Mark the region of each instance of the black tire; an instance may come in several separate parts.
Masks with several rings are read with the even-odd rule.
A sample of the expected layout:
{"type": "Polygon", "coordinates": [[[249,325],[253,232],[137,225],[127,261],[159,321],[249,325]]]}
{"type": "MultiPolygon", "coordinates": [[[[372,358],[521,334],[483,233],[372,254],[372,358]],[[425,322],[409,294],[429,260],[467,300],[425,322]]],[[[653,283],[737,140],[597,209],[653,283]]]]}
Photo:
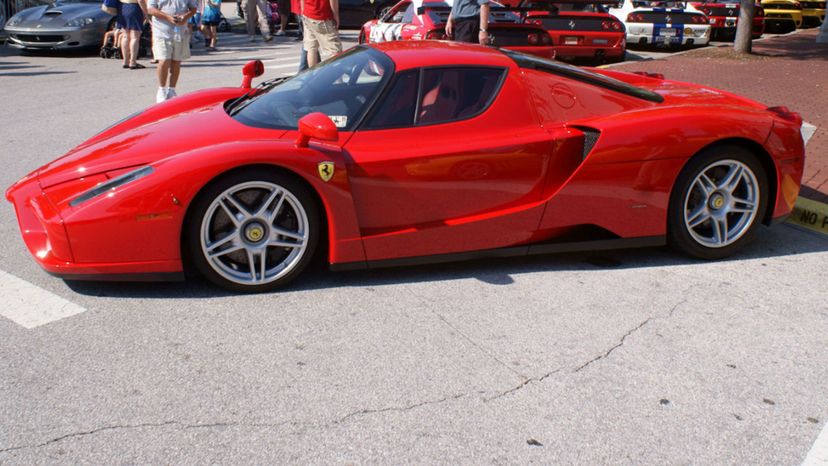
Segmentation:
{"type": "Polygon", "coordinates": [[[222,17],[217,27],[217,31],[220,32],[231,32],[231,26],[227,19],[222,17]]]}
{"type": "MultiPolygon", "coordinates": [[[[315,254],[320,235],[319,207],[313,194],[303,183],[293,176],[279,171],[246,169],[228,174],[217,179],[205,188],[191,206],[184,228],[184,247],[188,258],[197,271],[208,280],[221,287],[235,292],[254,293],[271,291],[283,287],[298,276],[312,260],[315,254]],[[238,206],[251,210],[257,210],[263,205],[268,208],[275,203],[278,210],[269,226],[264,217],[251,216],[239,223],[238,217],[232,226],[227,208],[217,207],[215,203],[220,196],[231,196],[238,206]],[[238,238],[228,242],[227,247],[216,247],[215,251],[233,251],[236,244],[243,246],[235,252],[226,252],[211,260],[206,257],[207,246],[202,243],[202,231],[208,236],[215,235],[214,245],[232,234],[238,238]],[[273,227],[280,228],[288,233],[301,235],[305,232],[304,249],[273,246],[269,244],[274,233],[283,242],[293,242],[290,238],[279,236],[273,227]],[[270,272],[269,263],[280,267],[286,260],[290,263],[272,277],[267,278],[267,273],[260,273],[260,264],[264,263],[265,272],[270,272]],[[270,203],[262,201],[276,194],[263,187],[250,185],[272,185],[288,193],[272,199],[270,203]],[[250,229],[263,228],[258,232],[259,244],[250,242],[250,229]],[[247,252],[255,249],[263,254],[251,257],[247,252]],[[253,267],[249,267],[249,257],[253,258],[253,267]],[[291,257],[295,249],[301,250],[295,256],[291,257]],[[292,230],[298,224],[297,231],[292,230]]],[[[232,211],[234,203],[224,202],[232,211]]],[[[241,216],[241,211],[236,211],[235,217],[241,216]]]]}
{"type": "Polygon", "coordinates": [[[710,260],[725,258],[740,250],[753,239],[766,211],[769,192],[767,173],[755,154],[745,148],[734,145],[721,145],[706,149],[692,158],[683,169],[677,179],[670,197],[668,212],[668,241],[672,247],[693,257],[710,260]],[[729,173],[739,174],[731,193],[724,184],[729,173]],[[703,172],[714,183],[710,184],[700,177],[703,172]],[[741,167],[742,172],[734,171],[736,167],[741,167]],[[739,210],[752,210],[751,214],[739,210]],[[706,194],[703,184],[708,186],[706,194]]]}

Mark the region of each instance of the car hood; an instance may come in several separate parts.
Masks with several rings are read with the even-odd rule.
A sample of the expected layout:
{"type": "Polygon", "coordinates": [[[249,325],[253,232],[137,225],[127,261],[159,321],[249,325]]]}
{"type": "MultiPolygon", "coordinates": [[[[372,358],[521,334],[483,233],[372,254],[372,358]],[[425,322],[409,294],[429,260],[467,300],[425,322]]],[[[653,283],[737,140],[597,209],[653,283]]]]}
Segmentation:
{"type": "MultiPolygon", "coordinates": [[[[223,101],[192,108],[170,115],[156,117],[147,113],[158,112],[164,104],[152,107],[142,114],[133,118],[141,123],[128,120],[109,130],[105,130],[106,137],[96,136],[71,151],[64,156],[40,168],[38,178],[43,189],[65,182],[96,174],[105,173],[155,163],[174,156],[208,147],[244,140],[268,139],[273,140],[281,138],[288,131],[246,127],[229,116],[223,108],[223,101]]],[[[172,104],[175,99],[167,102],[172,104]]]]}
{"type": "Polygon", "coordinates": [[[111,17],[100,10],[100,4],[96,3],[73,3],[63,4],[58,3],[50,5],[44,5],[30,8],[18,13],[23,20],[14,26],[14,28],[37,27],[42,28],[61,28],[66,27],[66,22],[78,18],[91,17],[99,20],[105,15],[111,17]]]}

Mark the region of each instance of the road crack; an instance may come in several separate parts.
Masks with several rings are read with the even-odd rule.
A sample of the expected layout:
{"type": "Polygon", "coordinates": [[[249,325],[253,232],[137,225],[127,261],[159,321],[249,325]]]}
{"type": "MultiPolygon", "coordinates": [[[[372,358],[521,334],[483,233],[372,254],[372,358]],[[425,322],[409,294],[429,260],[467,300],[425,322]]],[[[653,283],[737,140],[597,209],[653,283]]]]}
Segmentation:
{"type": "Polygon", "coordinates": [[[340,424],[354,417],[373,414],[393,411],[402,412],[409,411],[424,406],[429,405],[438,404],[463,398],[467,394],[460,394],[452,396],[446,397],[436,400],[431,400],[401,407],[390,407],[375,409],[365,409],[349,413],[335,422],[335,424],[340,424]]]}
{"type": "MultiPolygon", "coordinates": [[[[627,338],[639,331],[652,321],[664,319],[664,320],[672,318],[677,308],[688,301],[686,298],[672,306],[666,316],[661,317],[653,316],[649,317],[625,333],[618,342],[602,353],[586,362],[573,369],[571,373],[577,373],[591,365],[610,356],[614,351],[623,346],[627,338]]],[[[509,395],[522,389],[531,383],[538,383],[551,376],[561,372],[563,368],[558,368],[540,377],[526,379],[520,384],[493,397],[484,400],[484,402],[489,402],[503,397],[509,395]]]]}

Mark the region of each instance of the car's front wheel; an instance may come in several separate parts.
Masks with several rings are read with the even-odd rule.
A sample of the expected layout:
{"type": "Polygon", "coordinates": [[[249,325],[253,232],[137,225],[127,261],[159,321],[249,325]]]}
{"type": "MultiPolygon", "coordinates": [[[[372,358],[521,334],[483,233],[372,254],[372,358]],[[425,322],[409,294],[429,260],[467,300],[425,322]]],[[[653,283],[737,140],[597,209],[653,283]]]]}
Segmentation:
{"type": "Polygon", "coordinates": [[[273,290],[286,284],[298,275],[312,259],[319,237],[319,217],[317,203],[307,187],[293,177],[280,172],[270,172],[258,170],[244,170],[221,178],[206,188],[193,205],[186,227],[186,242],[192,261],[201,274],[214,283],[229,290],[245,292],[260,292],[273,290]]]}
{"type": "Polygon", "coordinates": [[[760,223],[768,201],[768,181],[764,168],[751,152],[741,147],[728,145],[710,148],[699,154],[688,163],[679,176],[671,196],[668,214],[668,234],[671,245],[679,250],[692,256],[704,259],[719,259],[733,254],[750,241],[760,223]]]}

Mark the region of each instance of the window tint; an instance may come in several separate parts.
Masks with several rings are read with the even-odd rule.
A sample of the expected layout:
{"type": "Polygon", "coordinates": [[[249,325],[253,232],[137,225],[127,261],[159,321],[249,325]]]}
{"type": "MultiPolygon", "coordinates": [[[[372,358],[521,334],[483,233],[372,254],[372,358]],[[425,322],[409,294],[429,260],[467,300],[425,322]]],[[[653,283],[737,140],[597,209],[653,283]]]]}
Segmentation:
{"type": "Polygon", "coordinates": [[[385,128],[392,127],[409,126],[413,125],[417,98],[417,92],[419,77],[419,73],[415,70],[404,72],[399,74],[389,93],[384,97],[377,110],[371,118],[367,126],[369,128],[385,128]]]}
{"type": "Polygon", "coordinates": [[[417,124],[425,125],[469,118],[484,110],[492,100],[503,74],[503,69],[481,68],[438,68],[423,70],[422,86],[420,92],[420,98],[417,110],[417,124]]]}

